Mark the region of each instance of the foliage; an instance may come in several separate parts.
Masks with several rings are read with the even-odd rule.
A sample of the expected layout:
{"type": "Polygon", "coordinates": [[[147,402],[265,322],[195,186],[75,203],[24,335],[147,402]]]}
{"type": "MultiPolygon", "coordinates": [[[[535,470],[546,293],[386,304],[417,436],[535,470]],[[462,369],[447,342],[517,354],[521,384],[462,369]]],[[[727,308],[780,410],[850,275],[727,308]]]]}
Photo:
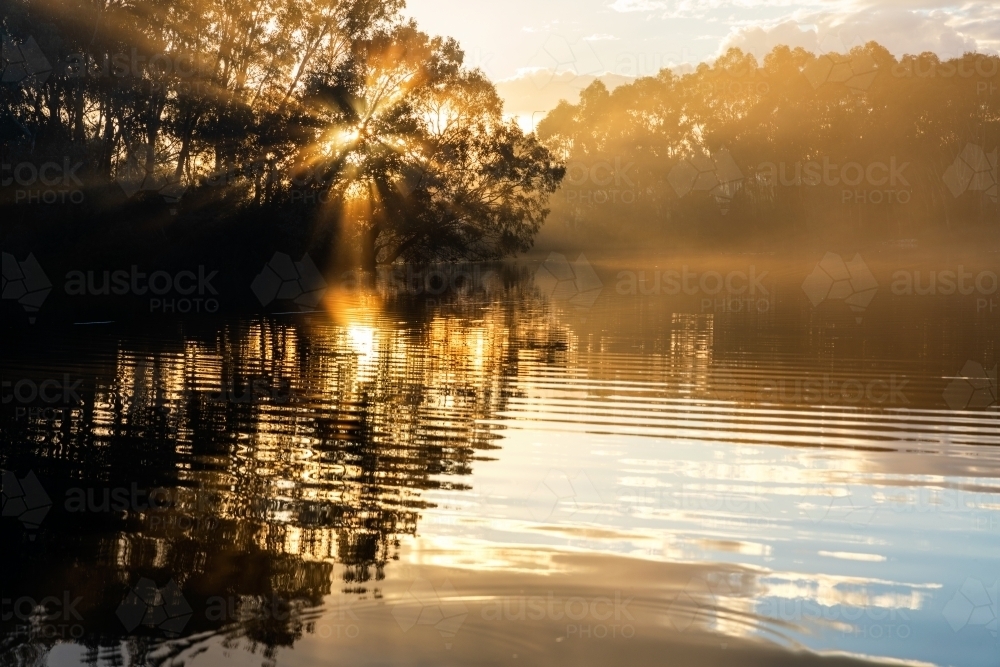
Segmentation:
{"type": "Polygon", "coordinates": [[[4,163],[72,160],[83,163],[78,175],[102,205],[88,216],[122,212],[126,204],[106,196],[117,183],[129,197],[177,201],[182,195],[184,211],[224,203],[227,216],[294,210],[302,227],[333,226],[361,242],[361,259],[370,269],[378,261],[497,257],[527,248],[547,212],[545,204],[562,174],[545,148],[503,119],[501,102],[483,74],[463,67],[463,54],[454,40],[429,37],[399,16],[402,0],[246,0],[109,3],[87,0],[13,1],[1,20],[5,57],[33,39],[53,70],[11,79],[2,86],[4,163]]]}
{"type": "MultiPolygon", "coordinates": [[[[944,174],[970,143],[992,157],[992,183],[996,182],[996,150],[1000,133],[999,57],[971,53],[945,62],[929,53],[897,59],[873,41],[846,54],[817,56],[800,49],[777,47],[759,65],[753,57],[734,48],[712,64],[680,77],[668,69],[610,91],[598,80],[584,91],[575,105],[565,101],[539,124],[538,137],[568,165],[567,179],[554,201],[554,217],[620,238],[626,228],[637,234],[696,235],[703,231],[713,239],[756,234],[771,238],[797,231],[842,230],[860,227],[899,233],[923,226],[997,220],[996,190],[982,183],[950,189],[944,174]],[[881,166],[855,184],[834,183],[845,165],[853,162],[865,169],[876,163],[901,167],[894,183],[881,183],[881,166]],[[598,184],[585,172],[596,164],[617,165],[628,183],[598,184]],[[802,172],[809,162],[825,164],[839,165],[829,178],[809,179],[802,172]],[[736,169],[728,182],[715,183],[721,155],[730,155],[736,169]],[[608,189],[632,187],[630,204],[614,206],[608,189]],[[699,181],[685,180],[685,163],[701,163],[699,181]]],[[[611,181],[608,166],[598,180],[611,181]]]]}

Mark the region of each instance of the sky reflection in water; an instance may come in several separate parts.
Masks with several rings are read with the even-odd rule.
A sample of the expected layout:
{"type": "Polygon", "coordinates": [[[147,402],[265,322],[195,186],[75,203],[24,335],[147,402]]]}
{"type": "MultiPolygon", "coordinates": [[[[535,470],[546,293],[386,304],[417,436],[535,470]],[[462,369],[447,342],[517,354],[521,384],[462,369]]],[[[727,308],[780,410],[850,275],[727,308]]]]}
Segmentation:
{"type": "Polygon", "coordinates": [[[574,263],[568,284],[558,261],[500,267],[468,293],[426,298],[394,292],[331,292],[324,314],[149,326],[37,331],[4,352],[4,378],[81,378],[81,402],[41,416],[3,406],[3,466],[21,480],[33,472],[53,504],[37,526],[6,517],[4,565],[16,587],[5,599],[81,599],[54,620],[4,605],[4,664],[134,664],[180,658],[188,664],[641,664],[813,664],[829,653],[823,665],[885,659],[968,666],[998,664],[1000,457],[995,366],[996,319],[961,301],[879,294],[860,314],[843,303],[812,305],[802,289],[803,265],[750,256],[683,268],[664,262],[634,265],[574,263]],[[765,273],[764,289],[738,309],[715,294],[671,292],[654,277],[671,270],[765,273]],[[127,489],[124,507],[100,506],[113,489],[127,489]],[[985,380],[962,380],[978,364],[985,380]]]}

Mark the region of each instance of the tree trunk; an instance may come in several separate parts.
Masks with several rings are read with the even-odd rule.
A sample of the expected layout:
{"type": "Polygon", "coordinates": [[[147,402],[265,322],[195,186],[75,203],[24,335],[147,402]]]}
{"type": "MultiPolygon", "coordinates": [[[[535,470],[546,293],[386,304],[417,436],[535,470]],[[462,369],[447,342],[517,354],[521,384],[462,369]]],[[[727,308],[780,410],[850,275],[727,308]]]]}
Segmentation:
{"type": "Polygon", "coordinates": [[[104,125],[102,141],[102,151],[100,167],[101,173],[110,178],[112,169],[112,163],[114,152],[114,148],[116,141],[111,103],[107,103],[105,111],[104,125]]]}
{"type": "Polygon", "coordinates": [[[374,273],[377,267],[377,253],[376,242],[379,234],[378,225],[373,225],[363,233],[361,241],[361,267],[363,271],[374,273]]]}
{"type": "Polygon", "coordinates": [[[78,146],[82,148],[86,142],[84,119],[84,92],[82,80],[77,80],[76,86],[74,92],[74,115],[73,119],[74,127],[74,141],[78,146]]]}
{"type": "Polygon", "coordinates": [[[186,121],[183,126],[183,134],[181,138],[181,147],[175,169],[175,180],[179,182],[182,178],[184,173],[184,168],[190,155],[192,138],[194,129],[198,121],[198,115],[193,111],[186,121]]]}

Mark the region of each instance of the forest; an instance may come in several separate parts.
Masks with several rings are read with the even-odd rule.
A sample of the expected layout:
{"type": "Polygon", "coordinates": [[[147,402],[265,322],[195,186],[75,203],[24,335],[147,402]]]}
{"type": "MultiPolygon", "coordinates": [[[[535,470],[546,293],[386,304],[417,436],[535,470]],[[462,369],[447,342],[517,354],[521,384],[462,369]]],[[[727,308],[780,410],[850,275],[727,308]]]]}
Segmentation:
{"type": "Polygon", "coordinates": [[[227,0],[223,2],[111,3],[71,0],[42,3],[20,0],[6,3],[3,18],[3,204],[7,221],[5,245],[44,243],[49,248],[68,238],[79,249],[81,228],[99,253],[114,245],[130,252],[149,244],[208,248],[223,243],[236,250],[285,243],[324,248],[322,260],[341,259],[369,268],[399,260],[493,259],[527,249],[546,215],[546,201],[563,174],[546,149],[503,116],[501,98],[481,72],[463,67],[463,54],[455,40],[428,36],[400,14],[400,0],[227,0]]]}
{"type": "Polygon", "coordinates": [[[4,246],[23,253],[33,249],[147,257],[223,247],[257,265],[277,249],[313,253],[320,265],[351,265],[370,270],[389,263],[500,259],[530,250],[544,223],[579,242],[632,243],[636,238],[725,244],[858,233],[897,239],[927,229],[997,222],[997,148],[1000,125],[999,57],[970,53],[944,62],[932,53],[897,58],[873,41],[843,54],[819,54],[779,46],[760,61],[736,49],[684,76],[667,69],[610,90],[598,79],[575,100],[565,100],[527,134],[507,116],[493,83],[479,70],[466,67],[459,43],[428,35],[402,16],[403,1],[350,0],[182,2],[136,5],[67,0],[41,3],[15,0],[3,17],[2,119],[4,246]]]}
{"type": "Polygon", "coordinates": [[[567,172],[552,214],[574,233],[605,242],[635,242],[635,238],[692,239],[715,245],[759,239],[797,239],[861,233],[873,237],[903,238],[929,229],[997,223],[997,148],[1000,137],[1000,57],[971,53],[945,62],[932,53],[896,58],[878,43],[870,42],[847,53],[813,54],[799,48],[777,47],[761,61],[734,48],[710,65],[702,63],[694,72],[679,77],[668,69],[610,91],[598,80],[583,91],[577,104],[565,101],[538,124],[537,135],[566,165],[567,172]]]}

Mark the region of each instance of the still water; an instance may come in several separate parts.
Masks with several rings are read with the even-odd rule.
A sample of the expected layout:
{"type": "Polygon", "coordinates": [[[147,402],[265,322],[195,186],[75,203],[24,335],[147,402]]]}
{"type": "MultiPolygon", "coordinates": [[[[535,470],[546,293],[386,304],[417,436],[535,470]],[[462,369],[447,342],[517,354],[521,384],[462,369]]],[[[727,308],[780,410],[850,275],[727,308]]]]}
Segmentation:
{"type": "MultiPolygon", "coordinates": [[[[997,294],[920,295],[895,286],[894,271],[916,269],[889,252],[866,263],[874,280],[824,288],[813,258],[796,262],[751,255],[708,260],[592,261],[572,255],[483,268],[428,294],[411,271],[366,287],[331,286],[319,312],[26,327],[11,333],[3,351],[3,660],[4,665],[792,665],[921,664],[995,667],[1000,664],[1000,420],[996,385],[997,294]]],[[[995,253],[976,268],[997,271],[995,253]]]]}

